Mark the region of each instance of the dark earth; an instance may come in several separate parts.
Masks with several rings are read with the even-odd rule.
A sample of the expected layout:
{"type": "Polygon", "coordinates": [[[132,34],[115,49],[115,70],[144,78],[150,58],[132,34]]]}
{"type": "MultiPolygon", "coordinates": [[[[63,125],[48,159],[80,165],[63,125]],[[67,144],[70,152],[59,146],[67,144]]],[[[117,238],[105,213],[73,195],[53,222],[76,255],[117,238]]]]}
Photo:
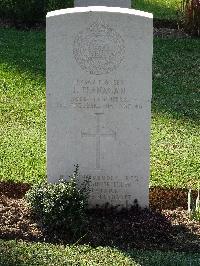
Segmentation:
{"type": "MultiPolygon", "coordinates": [[[[187,190],[183,189],[170,189],[155,187],[150,189],[150,209],[141,210],[135,207],[128,211],[126,210],[119,211],[109,208],[102,209],[98,208],[89,210],[87,214],[89,222],[85,229],[85,233],[80,238],[70,235],[66,232],[48,232],[33,216],[30,210],[27,206],[24,196],[30,187],[28,184],[17,184],[6,182],[0,182],[0,238],[5,239],[21,239],[27,241],[35,241],[68,244],[74,243],[83,244],[89,244],[92,246],[110,246],[128,250],[133,248],[165,250],[196,252],[200,252],[200,222],[189,219],[187,211],[187,190]]],[[[198,194],[193,191],[194,198],[198,194]]]]}

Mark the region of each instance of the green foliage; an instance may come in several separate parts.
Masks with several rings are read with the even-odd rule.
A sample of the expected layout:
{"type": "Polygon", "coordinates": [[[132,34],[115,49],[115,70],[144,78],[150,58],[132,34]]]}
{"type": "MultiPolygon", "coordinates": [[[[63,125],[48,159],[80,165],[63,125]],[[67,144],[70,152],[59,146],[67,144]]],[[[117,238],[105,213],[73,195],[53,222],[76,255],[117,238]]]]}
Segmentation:
{"type": "Polygon", "coordinates": [[[181,0],[133,0],[132,2],[132,6],[133,8],[148,12],[153,13],[155,19],[173,20],[177,20],[178,18],[178,11],[180,8],[181,4],[181,0]]]}
{"type": "Polygon", "coordinates": [[[64,8],[68,8],[73,7],[74,3],[74,0],[49,0],[47,1],[46,2],[46,11],[56,10],[64,8]]]}
{"type": "MultiPolygon", "coordinates": [[[[25,23],[28,25],[33,25],[34,23],[44,21],[46,13],[49,11],[59,9],[73,7],[74,3],[74,0],[15,0],[0,0],[0,17],[11,20],[17,23],[20,22],[25,23]]],[[[131,2],[133,8],[151,12],[154,14],[155,18],[164,19],[172,19],[176,20],[178,11],[180,7],[181,0],[135,0],[131,2]]]]}
{"type": "Polygon", "coordinates": [[[183,20],[183,25],[186,30],[191,34],[195,36],[200,36],[200,0],[183,0],[182,4],[183,20]]]}
{"type": "Polygon", "coordinates": [[[197,220],[195,221],[200,221],[200,207],[196,209],[195,210],[192,215],[192,219],[197,220]]]}
{"type": "Polygon", "coordinates": [[[28,25],[33,25],[34,23],[44,21],[46,13],[51,10],[59,9],[63,8],[72,7],[73,5],[73,0],[19,0],[2,0],[4,1],[0,1],[0,17],[7,19],[9,19],[15,22],[25,23],[28,25]]]}
{"type": "Polygon", "coordinates": [[[78,165],[73,175],[69,181],[60,180],[59,182],[54,184],[45,182],[36,184],[28,191],[26,195],[26,199],[33,212],[48,229],[53,230],[58,230],[62,229],[62,231],[78,234],[80,233],[85,225],[87,220],[85,212],[87,207],[87,202],[89,189],[88,184],[88,180],[85,180],[80,187],[77,186],[78,172],[78,165]]]}

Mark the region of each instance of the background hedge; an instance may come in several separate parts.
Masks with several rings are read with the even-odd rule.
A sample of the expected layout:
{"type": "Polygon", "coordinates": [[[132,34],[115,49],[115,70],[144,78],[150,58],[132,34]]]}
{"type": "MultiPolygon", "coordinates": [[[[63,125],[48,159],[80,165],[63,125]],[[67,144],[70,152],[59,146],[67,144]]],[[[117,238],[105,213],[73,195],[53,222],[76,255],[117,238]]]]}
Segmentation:
{"type": "Polygon", "coordinates": [[[0,3],[0,18],[9,20],[16,23],[24,23],[28,25],[32,25],[38,22],[44,22],[45,20],[46,13],[49,11],[63,8],[72,7],[73,7],[74,1],[72,0],[1,0],[0,3]]]}

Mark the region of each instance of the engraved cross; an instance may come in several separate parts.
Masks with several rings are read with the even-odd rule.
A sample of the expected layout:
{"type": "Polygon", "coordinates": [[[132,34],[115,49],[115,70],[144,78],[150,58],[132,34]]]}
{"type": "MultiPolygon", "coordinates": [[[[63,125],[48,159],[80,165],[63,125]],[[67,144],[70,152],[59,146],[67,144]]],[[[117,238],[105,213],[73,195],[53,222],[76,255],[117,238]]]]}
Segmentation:
{"type": "Polygon", "coordinates": [[[81,132],[81,136],[84,137],[95,137],[96,139],[96,168],[97,170],[101,170],[101,137],[106,137],[108,136],[116,138],[116,132],[111,130],[109,130],[113,132],[101,132],[101,125],[100,127],[101,121],[101,116],[105,113],[95,113],[96,117],[96,129],[95,133],[85,132],[81,132]]]}

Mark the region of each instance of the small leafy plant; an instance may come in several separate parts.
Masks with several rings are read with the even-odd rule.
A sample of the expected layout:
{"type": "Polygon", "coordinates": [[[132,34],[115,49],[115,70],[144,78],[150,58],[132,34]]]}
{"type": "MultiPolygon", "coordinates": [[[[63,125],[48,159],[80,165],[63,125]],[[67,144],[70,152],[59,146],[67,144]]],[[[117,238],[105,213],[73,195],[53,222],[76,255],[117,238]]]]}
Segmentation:
{"type": "Polygon", "coordinates": [[[200,0],[183,0],[182,3],[183,25],[186,31],[191,32],[189,33],[196,36],[200,36],[200,0]]]}
{"type": "Polygon", "coordinates": [[[192,194],[191,189],[189,189],[188,196],[188,212],[190,219],[194,219],[195,220],[200,221],[200,189],[198,184],[198,192],[197,197],[195,202],[193,202],[192,198],[192,194]]]}
{"type": "Polygon", "coordinates": [[[88,183],[89,179],[84,181],[79,187],[77,186],[78,172],[78,166],[76,166],[76,169],[69,181],[59,180],[59,182],[54,184],[46,182],[34,185],[26,194],[26,199],[32,211],[41,222],[47,229],[54,230],[65,232],[72,234],[77,234],[81,232],[87,222],[86,214],[86,210],[88,202],[88,192],[89,194],[88,183]]]}

